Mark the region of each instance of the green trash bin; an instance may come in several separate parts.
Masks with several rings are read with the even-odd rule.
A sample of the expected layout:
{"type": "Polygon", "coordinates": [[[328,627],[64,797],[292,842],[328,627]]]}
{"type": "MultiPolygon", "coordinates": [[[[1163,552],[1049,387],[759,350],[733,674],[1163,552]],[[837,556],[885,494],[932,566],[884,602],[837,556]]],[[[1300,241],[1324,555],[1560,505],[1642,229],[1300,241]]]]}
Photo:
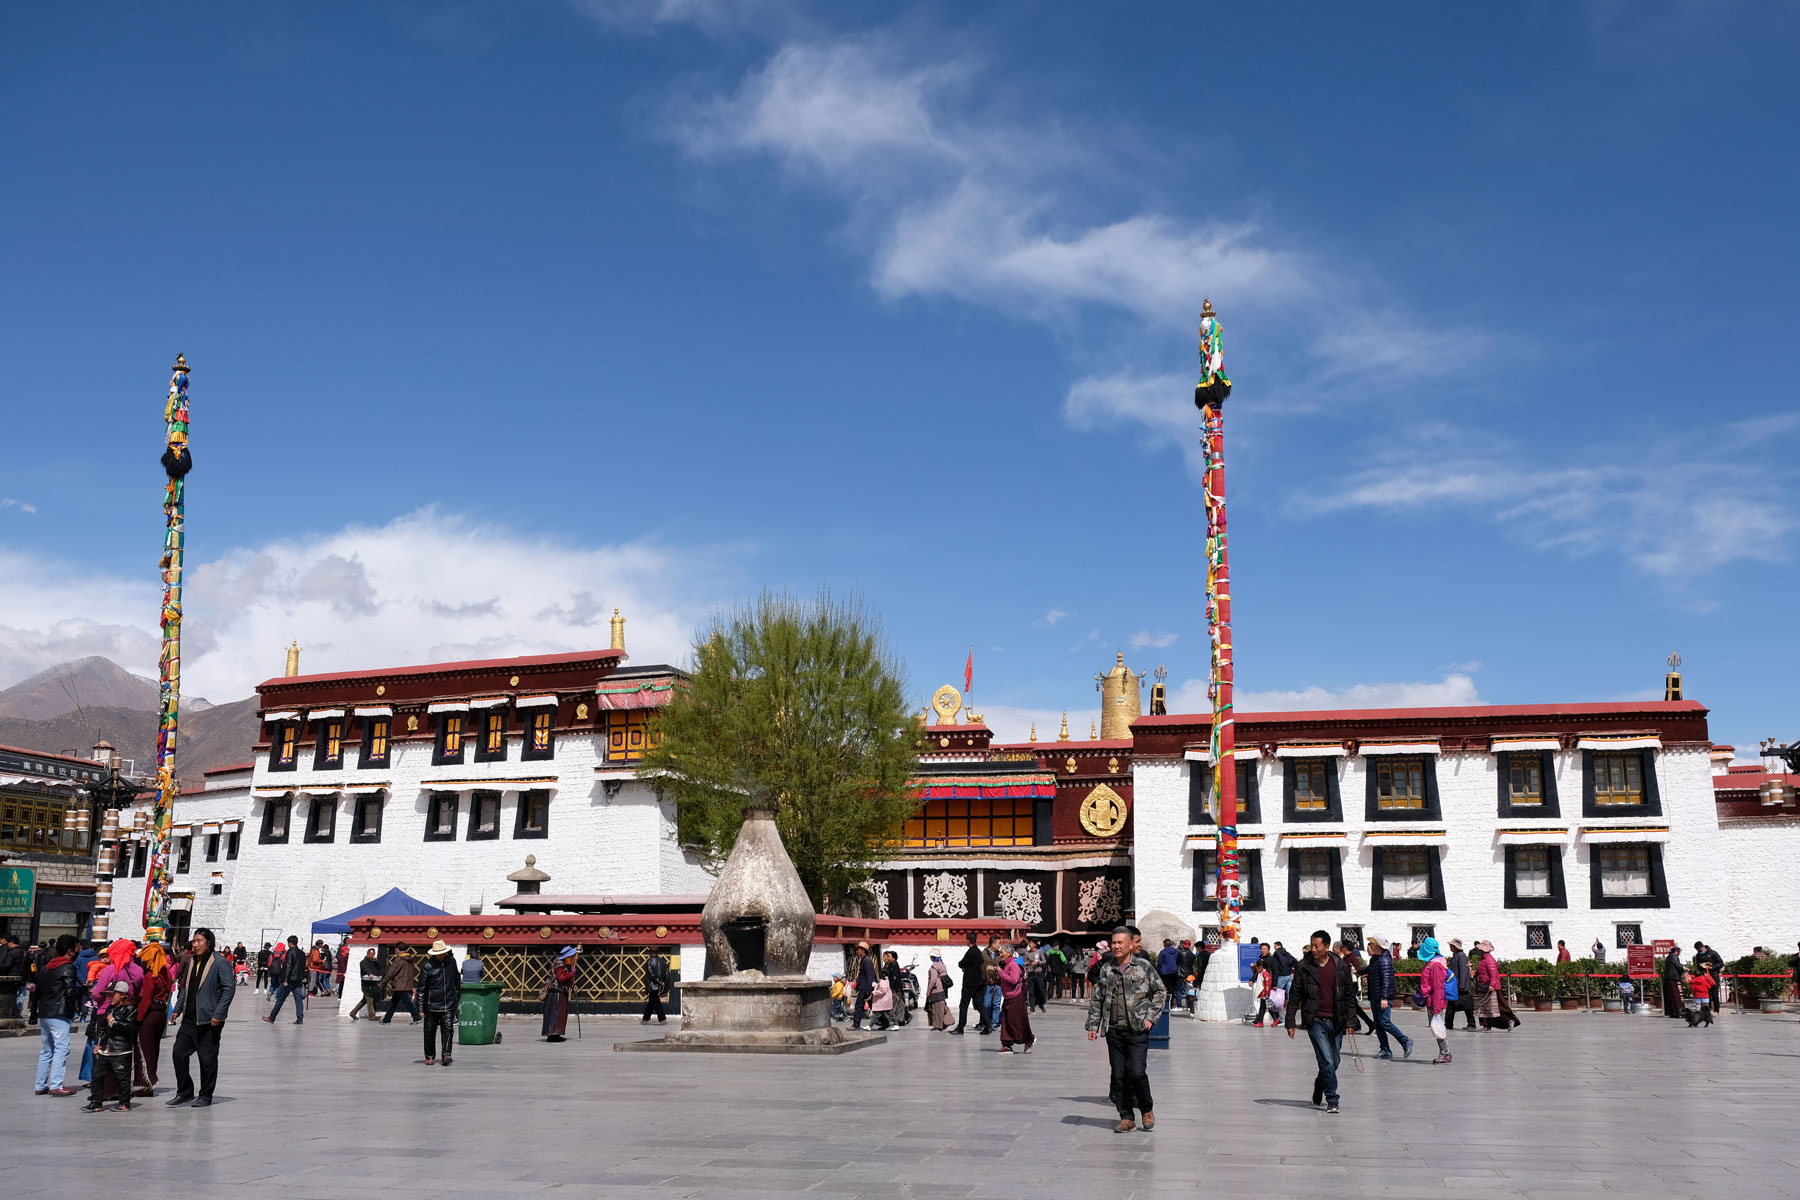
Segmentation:
{"type": "Polygon", "coordinates": [[[497,1028],[502,985],[497,982],[478,981],[462,983],[458,1021],[458,1041],[460,1045],[488,1045],[500,1042],[501,1036],[497,1028]]]}

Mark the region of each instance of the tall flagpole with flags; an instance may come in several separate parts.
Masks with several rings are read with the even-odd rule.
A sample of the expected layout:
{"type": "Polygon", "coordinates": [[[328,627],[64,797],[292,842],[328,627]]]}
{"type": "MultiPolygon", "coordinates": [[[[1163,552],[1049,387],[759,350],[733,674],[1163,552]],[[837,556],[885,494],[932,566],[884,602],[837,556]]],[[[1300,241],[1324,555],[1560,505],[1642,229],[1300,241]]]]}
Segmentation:
{"type": "Polygon", "coordinates": [[[160,565],[163,588],[161,611],[162,649],[159,666],[159,718],[157,732],[157,770],[151,820],[152,838],[142,922],[147,941],[164,941],[169,908],[170,856],[173,810],[178,788],[175,772],[180,684],[180,645],[182,610],[182,581],[185,545],[185,477],[193,466],[189,444],[188,366],[183,355],[177,354],[165,407],[165,451],[161,459],[166,475],[164,494],[165,538],[160,565]]]}

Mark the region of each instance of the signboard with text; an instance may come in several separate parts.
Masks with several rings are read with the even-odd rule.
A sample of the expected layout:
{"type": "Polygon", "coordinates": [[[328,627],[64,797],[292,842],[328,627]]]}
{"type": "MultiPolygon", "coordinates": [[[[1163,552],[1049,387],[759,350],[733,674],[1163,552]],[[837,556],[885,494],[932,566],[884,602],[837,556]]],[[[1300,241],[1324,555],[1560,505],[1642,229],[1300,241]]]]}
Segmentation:
{"type": "Polygon", "coordinates": [[[1656,957],[1666,957],[1675,952],[1677,944],[1671,939],[1657,939],[1652,943],[1656,957]]]}
{"type": "Polygon", "coordinates": [[[1634,979],[1648,979],[1656,977],[1654,958],[1655,951],[1652,946],[1641,944],[1633,944],[1627,948],[1628,975],[1634,979]]]}
{"type": "Polygon", "coordinates": [[[0,916],[29,916],[33,912],[35,900],[35,871],[29,868],[6,866],[0,868],[0,916]]]}

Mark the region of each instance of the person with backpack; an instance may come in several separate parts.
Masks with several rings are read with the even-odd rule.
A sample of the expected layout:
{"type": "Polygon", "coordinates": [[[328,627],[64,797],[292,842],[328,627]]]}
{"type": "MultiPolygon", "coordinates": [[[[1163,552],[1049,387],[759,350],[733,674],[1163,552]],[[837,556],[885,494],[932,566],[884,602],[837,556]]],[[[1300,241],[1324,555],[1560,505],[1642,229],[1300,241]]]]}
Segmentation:
{"type": "Polygon", "coordinates": [[[1420,943],[1419,956],[1426,963],[1421,980],[1420,990],[1414,1001],[1422,999],[1429,1016],[1430,1027],[1438,1045],[1439,1055],[1433,1061],[1434,1065],[1450,1064],[1452,1059],[1448,1046],[1445,1012],[1459,997],[1456,978],[1442,954],[1436,937],[1427,937],[1420,943]]]}
{"type": "Polygon", "coordinates": [[[1284,948],[1283,943],[1277,940],[1273,942],[1273,949],[1269,956],[1272,961],[1271,968],[1276,987],[1281,989],[1286,994],[1291,994],[1293,979],[1298,963],[1294,956],[1284,948]]]}
{"type": "Polygon", "coordinates": [[[669,968],[666,960],[656,948],[652,948],[647,959],[644,980],[646,999],[641,1022],[648,1024],[654,1015],[659,1024],[667,1022],[662,996],[669,990],[669,968]]]}
{"type": "Polygon", "coordinates": [[[1378,938],[1370,937],[1368,941],[1369,960],[1364,972],[1367,978],[1371,1009],[1375,1020],[1375,1031],[1379,1045],[1378,1059],[1391,1059],[1393,1055],[1388,1039],[1390,1035],[1402,1045],[1404,1059],[1411,1056],[1413,1043],[1393,1022],[1393,1005],[1398,999],[1391,947],[1385,945],[1378,938]]]}

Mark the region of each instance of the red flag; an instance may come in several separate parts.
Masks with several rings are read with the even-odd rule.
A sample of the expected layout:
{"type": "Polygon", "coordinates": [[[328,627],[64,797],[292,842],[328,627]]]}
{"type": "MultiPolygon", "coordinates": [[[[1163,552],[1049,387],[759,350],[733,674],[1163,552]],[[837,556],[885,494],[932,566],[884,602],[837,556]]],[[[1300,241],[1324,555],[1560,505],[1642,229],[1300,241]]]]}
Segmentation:
{"type": "Polygon", "coordinates": [[[965,668],[965,694],[972,692],[973,653],[972,655],[972,645],[965,668]]]}

